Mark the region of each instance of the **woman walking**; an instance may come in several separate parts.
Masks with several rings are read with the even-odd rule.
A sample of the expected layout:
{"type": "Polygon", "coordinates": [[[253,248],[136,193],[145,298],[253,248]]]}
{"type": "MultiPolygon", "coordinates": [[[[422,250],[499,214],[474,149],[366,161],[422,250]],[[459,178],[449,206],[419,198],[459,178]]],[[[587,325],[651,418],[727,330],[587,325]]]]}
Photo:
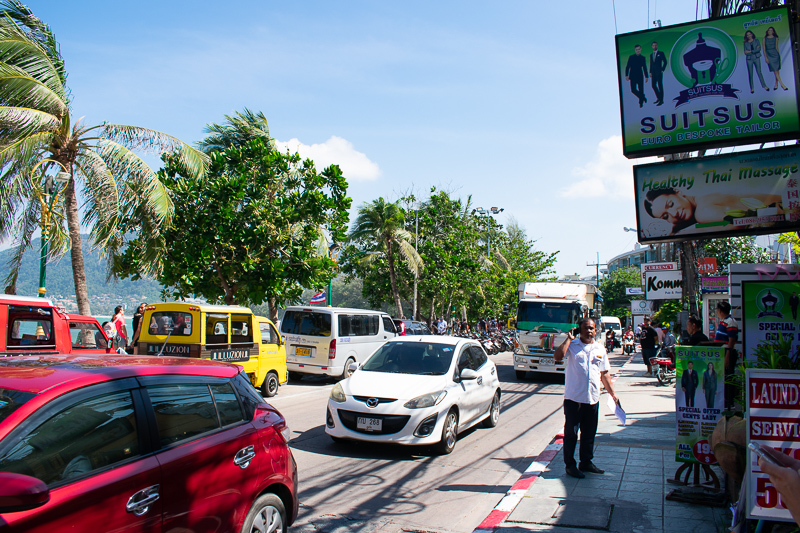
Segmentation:
{"type": "Polygon", "coordinates": [[[778,90],[779,83],[785,92],[789,88],[784,85],[780,75],[781,63],[779,48],[779,39],[778,35],[775,31],[774,27],[769,27],[766,31],[764,39],[764,51],[765,59],[769,68],[770,72],[773,72],[775,76],[775,83],[774,90],[778,90]]]}
{"type": "Polygon", "coordinates": [[[138,350],[137,343],[139,340],[140,335],[143,316],[147,303],[141,303],[133,317],[132,322],[132,327],[134,332],[130,344],[133,349],[133,354],[138,354],[138,350]]]}

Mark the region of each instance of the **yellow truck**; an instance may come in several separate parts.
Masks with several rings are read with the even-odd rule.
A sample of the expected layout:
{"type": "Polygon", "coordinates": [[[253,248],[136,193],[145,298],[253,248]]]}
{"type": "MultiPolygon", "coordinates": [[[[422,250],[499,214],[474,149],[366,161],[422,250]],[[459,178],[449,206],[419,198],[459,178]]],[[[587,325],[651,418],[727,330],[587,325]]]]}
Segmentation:
{"type": "Polygon", "coordinates": [[[139,354],[150,355],[192,357],[241,364],[254,386],[261,390],[263,396],[272,397],[277,393],[279,386],[288,380],[285,348],[275,325],[267,318],[255,315],[247,307],[197,304],[181,302],[155,304],[147,306],[141,324],[137,345],[139,354]]]}

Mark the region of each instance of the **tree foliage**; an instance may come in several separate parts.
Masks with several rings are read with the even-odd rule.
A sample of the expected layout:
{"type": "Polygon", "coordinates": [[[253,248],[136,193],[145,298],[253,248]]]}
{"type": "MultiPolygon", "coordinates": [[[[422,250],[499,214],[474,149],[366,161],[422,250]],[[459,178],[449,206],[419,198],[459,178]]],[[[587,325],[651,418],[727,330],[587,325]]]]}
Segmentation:
{"type": "Polygon", "coordinates": [[[639,299],[643,298],[639,296],[626,295],[626,288],[631,287],[642,287],[641,272],[640,267],[632,266],[615,270],[600,282],[600,287],[603,297],[603,315],[610,316],[616,316],[622,319],[631,315],[630,310],[630,302],[639,299]]]}
{"type": "Polygon", "coordinates": [[[767,263],[774,262],[768,251],[764,250],[755,244],[755,237],[749,236],[742,236],[738,237],[732,237],[708,240],[704,246],[704,254],[708,257],[717,257],[718,270],[723,274],[728,274],[728,264],[747,263],[767,263]]]}
{"type": "Polygon", "coordinates": [[[109,255],[109,265],[117,257],[131,231],[147,239],[146,231],[168,225],[174,208],[165,189],[155,173],[134,151],[172,151],[188,174],[202,175],[206,164],[203,154],[175,138],[160,132],[136,126],[103,123],[95,126],[86,125],[72,116],[65,64],[53,32],[24,5],[15,0],[3,0],[0,4],[0,172],[0,239],[13,236],[15,253],[8,267],[7,290],[13,291],[23,253],[29,246],[51,191],[45,177],[63,171],[70,175],[59,196],[51,195],[54,210],[50,231],[51,257],[70,251],[79,313],[90,315],[90,311],[80,233],[82,226],[90,228],[93,243],[109,255]],[[78,215],[78,195],[83,198],[83,221],[78,215]],[[135,222],[127,226],[122,219],[135,222]]]}
{"type": "MultiPolygon", "coordinates": [[[[346,194],[347,184],[338,166],[332,165],[319,174],[311,160],[301,161],[298,154],[285,154],[271,148],[267,139],[257,138],[240,145],[211,152],[211,162],[207,176],[203,179],[188,177],[177,158],[167,157],[159,175],[165,187],[171,191],[176,212],[171,227],[162,232],[158,241],[138,242],[129,248],[118,268],[134,276],[143,269],[142,258],[149,247],[158,246],[158,256],[162,258],[156,278],[177,298],[193,296],[228,304],[259,304],[270,299],[279,303],[297,301],[304,287],[324,286],[334,273],[334,263],[328,256],[316,252],[321,230],[336,238],[344,239],[350,201],[346,194]]],[[[277,309],[271,305],[270,317],[277,318],[277,309]]]]}

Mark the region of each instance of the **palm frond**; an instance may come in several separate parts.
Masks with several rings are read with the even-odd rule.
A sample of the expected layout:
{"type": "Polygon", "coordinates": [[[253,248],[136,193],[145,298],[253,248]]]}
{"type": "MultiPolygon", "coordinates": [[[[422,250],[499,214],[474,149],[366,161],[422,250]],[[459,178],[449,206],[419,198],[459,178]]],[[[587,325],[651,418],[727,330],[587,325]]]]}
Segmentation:
{"type": "Polygon", "coordinates": [[[30,135],[44,131],[54,131],[60,126],[61,122],[59,118],[50,113],[31,108],[23,107],[0,106],[0,131],[7,130],[13,130],[13,138],[18,139],[26,135],[30,135]]]}
{"type": "Polygon", "coordinates": [[[22,69],[0,62],[0,101],[5,105],[17,107],[28,107],[47,112],[61,118],[67,110],[66,102],[48,86],[30,76],[22,69]]]}
{"type": "Polygon", "coordinates": [[[210,134],[203,140],[197,143],[199,149],[206,153],[216,150],[221,151],[229,147],[239,147],[248,141],[258,138],[267,139],[268,147],[275,149],[274,139],[270,135],[268,122],[263,112],[255,113],[247,108],[240,112],[236,112],[234,116],[225,115],[226,122],[222,124],[208,124],[203,132],[210,134]]]}
{"type": "MultiPolygon", "coordinates": [[[[108,171],[116,178],[117,189],[116,193],[120,203],[135,205],[143,199],[148,209],[160,223],[169,222],[173,211],[173,205],[166,188],[157,175],[139,156],[120,143],[105,139],[100,139],[98,143],[97,155],[104,163],[108,171]]],[[[87,170],[90,175],[93,171],[87,170]]]]}
{"type": "Polygon", "coordinates": [[[155,130],[134,126],[114,124],[103,124],[101,135],[107,139],[132,149],[153,153],[173,152],[177,154],[181,165],[190,176],[204,177],[209,160],[208,156],[177,138],[155,130]]]}
{"type": "Polygon", "coordinates": [[[4,24],[0,18],[0,62],[17,67],[25,72],[31,77],[38,80],[62,98],[66,99],[65,79],[60,74],[57,67],[48,55],[47,51],[41,48],[36,42],[32,41],[12,25],[4,24]]]}
{"type": "Polygon", "coordinates": [[[19,273],[24,252],[31,246],[31,237],[37,228],[41,213],[39,201],[34,198],[29,201],[16,221],[13,233],[18,236],[15,244],[12,248],[12,253],[6,265],[8,273],[4,281],[5,285],[15,284],[17,278],[19,273]]]}
{"type": "Polygon", "coordinates": [[[409,269],[415,276],[419,275],[420,271],[424,266],[424,262],[411,243],[406,240],[396,240],[401,257],[409,269]]]}
{"type": "Polygon", "coordinates": [[[81,157],[76,160],[75,166],[79,174],[83,177],[85,196],[86,197],[83,224],[93,228],[93,233],[99,236],[100,245],[110,241],[116,231],[121,211],[119,190],[113,174],[100,155],[93,151],[89,150],[82,152],[81,157]]]}

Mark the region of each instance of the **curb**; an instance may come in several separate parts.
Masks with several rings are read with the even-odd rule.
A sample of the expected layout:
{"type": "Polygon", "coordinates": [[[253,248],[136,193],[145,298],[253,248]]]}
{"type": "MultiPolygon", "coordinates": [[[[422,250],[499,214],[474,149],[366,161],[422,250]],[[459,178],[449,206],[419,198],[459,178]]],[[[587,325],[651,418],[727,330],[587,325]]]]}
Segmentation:
{"type": "Polygon", "coordinates": [[[563,435],[559,434],[553,440],[531,463],[498,504],[472,533],[484,533],[491,532],[507,518],[526,494],[528,489],[545,469],[563,446],[563,435]]]}
{"type": "MultiPolygon", "coordinates": [[[[530,487],[548,466],[563,446],[563,434],[557,434],[548,446],[533,460],[506,494],[484,520],[474,529],[472,533],[490,533],[507,519],[526,494],[530,487]]],[[[616,381],[636,356],[638,352],[634,352],[612,377],[612,384],[616,381]]]]}

